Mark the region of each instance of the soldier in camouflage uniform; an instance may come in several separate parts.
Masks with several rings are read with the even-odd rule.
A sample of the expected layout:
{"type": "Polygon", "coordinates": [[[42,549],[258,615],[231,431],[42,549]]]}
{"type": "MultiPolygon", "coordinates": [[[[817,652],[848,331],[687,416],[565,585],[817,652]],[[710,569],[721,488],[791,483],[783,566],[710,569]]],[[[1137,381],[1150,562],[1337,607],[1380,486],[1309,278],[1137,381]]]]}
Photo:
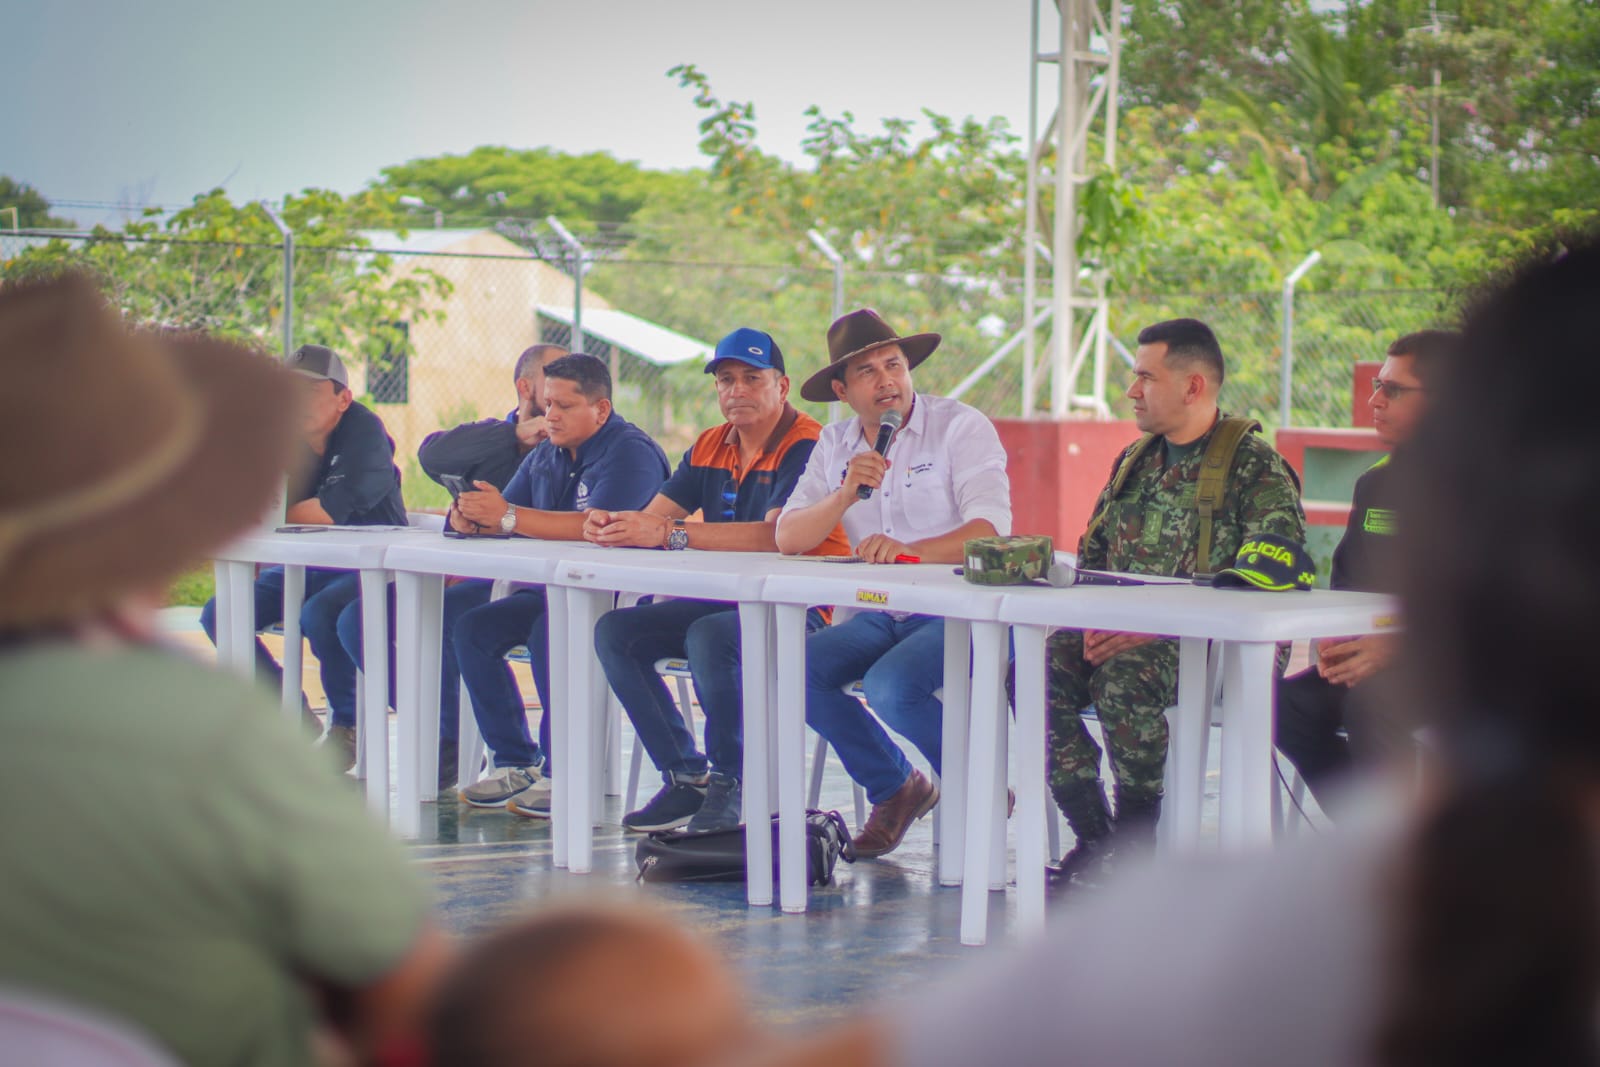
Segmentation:
{"type": "MultiPolygon", "coordinates": [[[[1197,560],[1201,522],[1196,503],[1202,460],[1223,419],[1216,402],[1224,373],[1221,349],[1210,327],[1191,318],[1152,325],[1141,332],[1130,389],[1137,426],[1152,438],[1125,449],[1100,495],[1078,552],[1080,567],[1168,576],[1213,573],[1231,564],[1247,535],[1270,532],[1303,544],[1306,525],[1295,478],[1284,459],[1257,433],[1243,434],[1212,518],[1209,558],[1197,560]],[[1117,472],[1126,462],[1132,466],[1120,480],[1117,472]]],[[[1176,701],[1178,642],[1149,635],[1067,630],[1052,634],[1048,644],[1049,784],[1078,841],[1054,875],[1093,883],[1117,847],[1149,845],[1159,816],[1168,737],[1164,710],[1176,701]],[[1113,824],[1099,772],[1100,750],[1086,730],[1080,713],[1091,704],[1097,709],[1114,772],[1118,819],[1113,824]]]]}

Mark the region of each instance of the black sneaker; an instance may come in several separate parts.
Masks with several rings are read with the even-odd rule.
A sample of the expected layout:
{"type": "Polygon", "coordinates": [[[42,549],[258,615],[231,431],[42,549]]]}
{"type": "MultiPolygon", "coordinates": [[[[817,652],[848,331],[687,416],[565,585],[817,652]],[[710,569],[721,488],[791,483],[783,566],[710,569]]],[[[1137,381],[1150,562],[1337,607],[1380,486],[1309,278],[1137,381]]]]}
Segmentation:
{"type": "Polygon", "coordinates": [[[705,800],[708,786],[707,776],[694,778],[670,772],[667,781],[652,799],[639,810],[626,814],[622,821],[624,829],[637,832],[649,832],[675,829],[686,825],[700,809],[705,800]]]}
{"type": "Polygon", "coordinates": [[[695,833],[710,832],[737,828],[740,824],[742,785],[739,779],[713,772],[709,777],[704,802],[687,825],[687,831],[695,833]]]}

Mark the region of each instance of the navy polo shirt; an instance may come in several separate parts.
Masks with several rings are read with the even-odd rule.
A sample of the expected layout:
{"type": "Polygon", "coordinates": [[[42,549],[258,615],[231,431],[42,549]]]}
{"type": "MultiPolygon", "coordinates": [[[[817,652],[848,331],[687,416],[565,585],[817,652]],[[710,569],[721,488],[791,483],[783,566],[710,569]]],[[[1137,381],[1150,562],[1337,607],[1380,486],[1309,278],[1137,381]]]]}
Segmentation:
{"type": "Polygon", "coordinates": [[[401,475],[394,463],[394,443],[378,416],[358,402],[350,404],[330,434],[324,452],[319,458],[307,447],[305,460],[289,486],[288,499],[291,504],[314,496],[336,525],[407,525],[407,515],[401,491],[401,475]]]}
{"type": "Polygon", "coordinates": [[[653,497],[670,470],[665,453],[651,437],[613,411],[605,423],[572,454],[547,439],[527,454],[502,493],[509,504],[548,511],[635,510],[643,508],[653,497]]]}

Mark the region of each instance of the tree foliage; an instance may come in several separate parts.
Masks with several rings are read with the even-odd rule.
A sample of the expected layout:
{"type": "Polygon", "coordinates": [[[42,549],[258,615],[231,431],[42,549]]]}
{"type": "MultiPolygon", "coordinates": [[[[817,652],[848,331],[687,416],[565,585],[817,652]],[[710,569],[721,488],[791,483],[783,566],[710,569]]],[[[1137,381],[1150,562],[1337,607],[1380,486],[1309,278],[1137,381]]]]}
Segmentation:
{"type": "MultiPolygon", "coordinates": [[[[85,269],[98,278],[112,300],[136,321],[210,332],[274,348],[283,313],[283,260],[279,232],[259,204],[233,204],[221,190],[212,190],[164,219],[154,209],[115,232],[100,226],[82,238],[57,237],[30,245],[0,267],[0,276],[12,278],[52,274],[68,268],[85,269]]],[[[324,343],[346,354],[374,358],[405,351],[409,342],[403,324],[429,313],[420,309],[427,294],[446,294],[449,282],[426,270],[390,277],[388,258],[359,251],[365,245],[356,228],[388,209],[382,199],[369,193],[348,198],[327,191],[310,189],[284,200],[280,213],[295,235],[294,336],[298,342],[324,343]]]]}

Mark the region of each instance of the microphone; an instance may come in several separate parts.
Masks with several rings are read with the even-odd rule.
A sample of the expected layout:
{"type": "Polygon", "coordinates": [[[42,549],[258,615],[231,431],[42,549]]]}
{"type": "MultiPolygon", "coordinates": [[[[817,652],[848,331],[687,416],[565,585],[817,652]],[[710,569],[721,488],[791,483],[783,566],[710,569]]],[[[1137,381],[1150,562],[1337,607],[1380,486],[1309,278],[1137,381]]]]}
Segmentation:
{"type": "MultiPolygon", "coordinates": [[[[895,433],[902,423],[904,415],[897,409],[890,409],[881,416],[874,451],[881,456],[886,456],[895,433]]],[[[858,499],[863,500],[869,499],[873,493],[872,486],[860,485],[857,490],[858,499]]]]}

